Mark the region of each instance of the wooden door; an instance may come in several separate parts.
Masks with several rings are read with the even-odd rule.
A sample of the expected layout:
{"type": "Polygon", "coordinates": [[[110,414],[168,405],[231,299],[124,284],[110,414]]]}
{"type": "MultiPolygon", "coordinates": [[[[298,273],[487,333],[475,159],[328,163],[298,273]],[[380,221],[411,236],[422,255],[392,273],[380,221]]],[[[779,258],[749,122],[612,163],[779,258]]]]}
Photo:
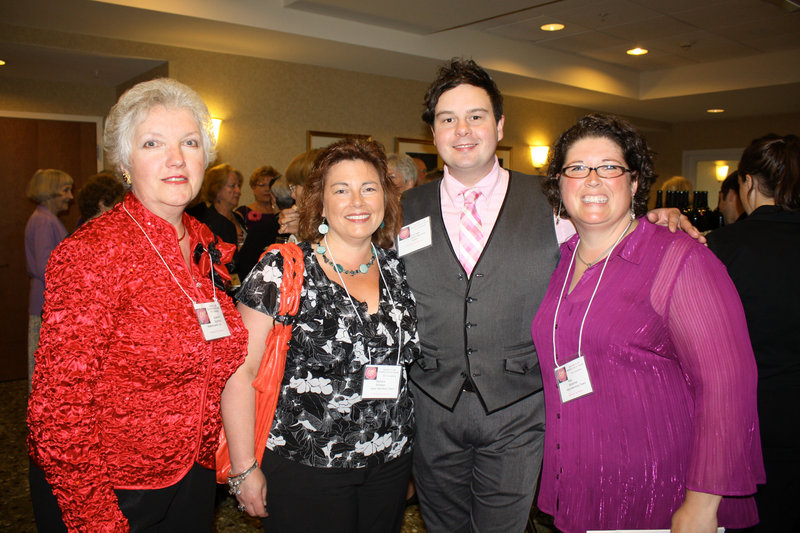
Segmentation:
{"type": "MultiPolygon", "coordinates": [[[[27,273],[24,246],[24,227],[36,205],[25,196],[28,181],[38,168],[54,168],[63,170],[75,179],[73,191],[77,190],[89,176],[97,172],[97,123],[0,117],[0,183],[3,193],[2,217],[0,225],[0,337],[2,344],[0,351],[0,380],[18,379],[27,377],[27,330],[29,279],[27,273]]],[[[74,201],[68,212],[61,218],[69,232],[73,229],[80,214],[74,201]]]]}

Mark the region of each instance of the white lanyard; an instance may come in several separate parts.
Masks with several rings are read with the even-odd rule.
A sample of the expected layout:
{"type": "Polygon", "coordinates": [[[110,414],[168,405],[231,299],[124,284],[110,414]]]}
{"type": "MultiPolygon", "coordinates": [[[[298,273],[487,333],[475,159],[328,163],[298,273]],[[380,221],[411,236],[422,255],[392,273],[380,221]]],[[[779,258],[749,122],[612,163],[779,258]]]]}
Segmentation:
{"type": "MultiPolygon", "coordinates": [[[[197,305],[195,301],[185,290],[182,286],[157,248],[152,241],[143,227],[127,209],[124,200],[123,202],[123,209],[139,228],[170,274],[177,285],[190,301],[193,305],[197,305]]],[[[217,301],[214,281],[213,276],[214,278],[213,258],[211,258],[211,272],[213,296],[213,301],[217,301]]]]}
{"type": "MultiPolygon", "coordinates": [[[[363,322],[360,316],[342,276],[338,268],[336,268],[337,263],[331,249],[327,243],[327,234],[324,238],[326,253],[330,253],[331,259],[334,264],[333,270],[336,272],[352,306],[354,310],[356,317],[359,321],[362,327],[362,340],[363,338],[363,322]]],[[[376,262],[379,270],[379,274],[389,297],[393,310],[397,308],[391,294],[391,290],[385,279],[383,274],[379,257],[375,249],[374,244],[371,244],[373,254],[375,254],[376,262]]],[[[400,364],[401,355],[402,339],[401,320],[396,321],[398,332],[398,349],[396,366],[400,364]]],[[[368,355],[370,364],[372,364],[372,358],[368,344],[364,342],[364,347],[368,355]]],[[[378,304],[380,309],[380,287],[379,290],[379,300],[378,304]]]]}
{"type": "MultiPolygon", "coordinates": [[[[595,287],[588,304],[579,330],[578,353],[579,358],[582,354],[582,336],[583,330],[588,313],[601,281],[605,270],[612,255],[614,250],[625,235],[633,222],[632,217],[627,226],[617,239],[604,260],[602,269],[595,287]]],[[[554,360],[554,369],[559,367],[557,358],[556,343],[556,329],[558,316],[561,302],[563,298],[566,287],[570,280],[570,275],[577,253],[577,249],[580,243],[580,237],[576,244],[575,250],[571,259],[558,301],[554,317],[552,333],[554,360]]]]}

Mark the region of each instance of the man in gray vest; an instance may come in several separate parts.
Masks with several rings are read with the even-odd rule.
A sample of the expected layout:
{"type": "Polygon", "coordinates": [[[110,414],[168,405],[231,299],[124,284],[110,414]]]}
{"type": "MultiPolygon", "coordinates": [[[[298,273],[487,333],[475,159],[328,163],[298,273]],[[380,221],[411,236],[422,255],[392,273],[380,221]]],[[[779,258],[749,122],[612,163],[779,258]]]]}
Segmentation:
{"type": "MultiPolygon", "coordinates": [[[[426,93],[423,119],[432,129],[435,145],[445,164],[443,179],[408,190],[403,197],[404,226],[398,238],[398,252],[404,259],[410,286],[416,297],[422,355],[410,369],[417,424],[417,437],[414,454],[414,479],[428,533],[481,532],[518,533],[524,530],[536,487],[543,451],[544,411],[541,375],[529,328],[558,260],[558,245],[575,231],[567,220],[554,229],[553,213],[541,190],[539,178],[501,169],[494,152],[503,135],[503,98],[490,75],[472,60],[453,60],[443,66],[426,93]]],[[[677,228],[680,212],[663,210],[649,219],[677,228]]],[[[698,232],[681,220],[689,234],[704,241],[698,232]]]]}
{"type": "Polygon", "coordinates": [[[405,261],[409,284],[417,299],[422,356],[409,371],[415,396],[418,433],[414,457],[414,477],[426,526],[430,533],[472,531],[523,532],[530,509],[541,463],[544,429],[544,406],[539,366],[529,327],[558,259],[558,243],[553,228],[553,215],[542,193],[539,179],[500,168],[494,152],[503,132],[502,96],[490,75],[471,60],[454,60],[440,69],[438,78],[427,91],[423,119],[431,126],[437,150],[446,164],[443,179],[409,190],[403,197],[404,225],[412,224],[410,240],[430,241],[430,246],[407,251],[401,242],[397,246],[405,261]]]}

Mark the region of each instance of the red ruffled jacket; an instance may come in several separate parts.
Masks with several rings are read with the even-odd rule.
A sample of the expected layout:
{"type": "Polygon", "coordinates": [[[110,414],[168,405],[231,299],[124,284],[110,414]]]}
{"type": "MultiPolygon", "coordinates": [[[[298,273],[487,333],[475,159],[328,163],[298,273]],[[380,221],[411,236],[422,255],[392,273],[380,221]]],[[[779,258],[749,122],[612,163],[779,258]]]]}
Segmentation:
{"type": "MultiPolygon", "coordinates": [[[[61,507],[63,519],[70,531],[128,531],[127,521],[120,510],[113,489],[157,489],[176,484],[196,462],[212,470],[221,424],[219,405],[221,393],[228,378],[245,359],[247,334],[230,299],[219,288],[215,291],[232,335],[213,341],[204,340],[192,303],[179,287],[138,226],[119,204],[109,213],[90,222],[54,250],[47,267],[44,318],[28,410],[29,456],[43,469],[61,507]]],[[[141,224],[186,292],[196,301],[210,301],[213,295],[209,272],[209,253],[192,254],[191,276],[181,255],[173,226],[151,213],[130,193],[123,202],[132,216],[141,224]]],[[[185,214],[183,220],[193,252],[200,244],[206,251],[214,237],[207,227],[185,214]]],[[[222,265],[233,251],[220,244],[222,265]]]]}

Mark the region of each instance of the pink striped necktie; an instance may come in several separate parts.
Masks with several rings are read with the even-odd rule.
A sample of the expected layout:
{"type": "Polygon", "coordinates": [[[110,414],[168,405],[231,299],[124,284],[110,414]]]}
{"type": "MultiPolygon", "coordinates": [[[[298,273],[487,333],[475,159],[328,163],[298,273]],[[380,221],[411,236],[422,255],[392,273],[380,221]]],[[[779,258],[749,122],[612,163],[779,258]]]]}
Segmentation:
{"type": "Polygon", "coordinates": [[[460,217],[459,240],[459,250],[458,254],[459,260],[468,276],[470,276],[482,251],[482,242],[483,236],[481,220],[475,205],[477,200],[482,194],[479,190],[471,189],[463,192],[464,204],[460,217]]]}

